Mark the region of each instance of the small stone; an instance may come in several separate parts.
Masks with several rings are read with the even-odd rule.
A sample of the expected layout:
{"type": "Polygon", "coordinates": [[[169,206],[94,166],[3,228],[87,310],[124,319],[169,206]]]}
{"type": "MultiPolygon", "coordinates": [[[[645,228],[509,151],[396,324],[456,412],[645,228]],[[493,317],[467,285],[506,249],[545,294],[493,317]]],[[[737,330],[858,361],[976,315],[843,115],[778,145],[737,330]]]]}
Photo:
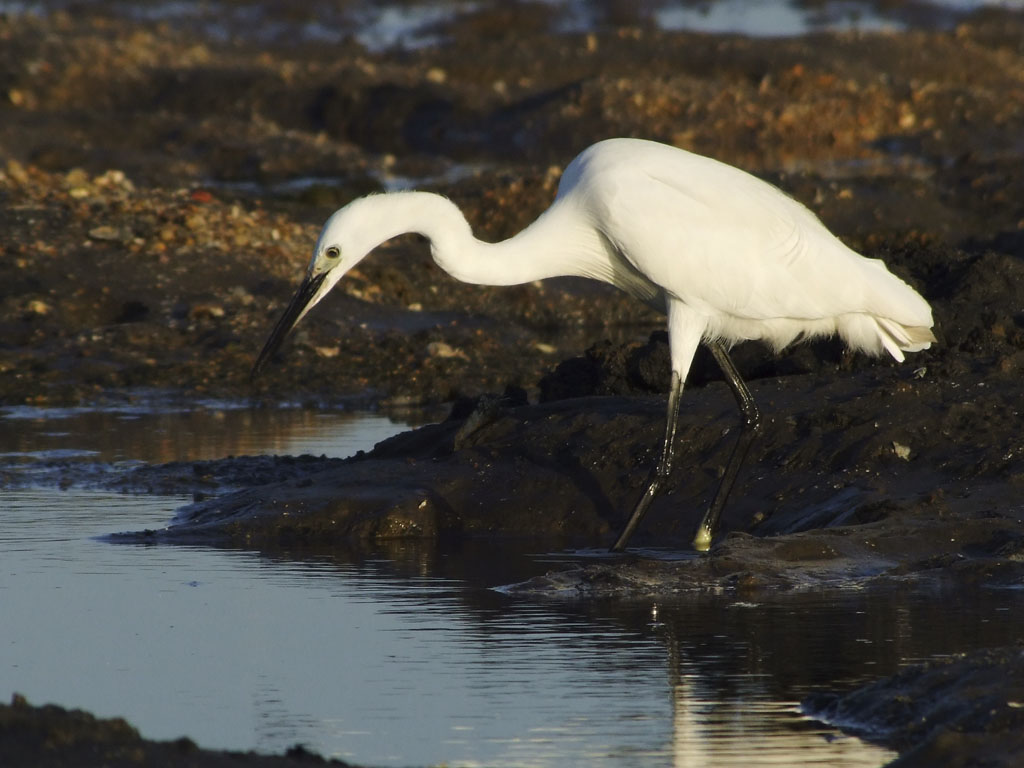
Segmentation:
{"type": "Polygon", "coordinates": [[[133,183],[128,179],[123,171],[116,169],[111,169],[98,176],[93,179],[93,184],[98,187],[107,188],[121,188],[127,190],[135,189],[133,183]]]}
{"type": "Polygon", "coordinates": [[[89,238],[101,241],[123,241],[127,239],[123,230],[109,225],[100,225],[89,230],[89,238]]]}
{"type": "Polygon", "coordinates": [[[185,217],[185,224],[188,229],[195,231],[204,228],[206,225],[206,217],[199,213],[191,213],[185,217]]]}
{"type": "Polygon", "coordinates": [[[244,286],[234,286],[228,291],[231,298],[244,306],[250,306],[255,302],[255,298],[244,286]]]}
{"type": "Polygon", "coordinates": [[[464,351],[460,349],[451,347],[448,343],[437,341],[439,342],[431,342],[427,347],[427,352],[429,356],[445,359],[457,358],[468,361],[468,357],[464,351]]]}
{"type": "Polygon", "coordinates": [[[909,446],[894,441],[892,444],[895,455],[899,458],[905,461],[910,461],[911,450],[909,446]]]}
{"type": "Polygon", "coordinates": [[[89,183],[89,178],[87,173],[81,168],[75,168],[66,173],[64,180],[66,188],[70,189],[86,187],[89,183]]]}
{"type": "Polygon", "coordinates": [[[208,318],[221,318],[225,316],[225,310],[221,305],[211,302],[198,302],[190,307],[188,315],[191,319],[208,318]]]}
{"type": "Polygon", "coordinates": [[[26,184],[29,180],[29,175],[21,163],[13,159],[9,159],[6,165],[6,175],[18,184],[26,184]]]}
{"type": "Polygon", "coordinates": [[[39,299],[29,300],[26,306],[27,313],[42,316],[48,315],[52,311],[52,307],[47,303],[39,299]]]}

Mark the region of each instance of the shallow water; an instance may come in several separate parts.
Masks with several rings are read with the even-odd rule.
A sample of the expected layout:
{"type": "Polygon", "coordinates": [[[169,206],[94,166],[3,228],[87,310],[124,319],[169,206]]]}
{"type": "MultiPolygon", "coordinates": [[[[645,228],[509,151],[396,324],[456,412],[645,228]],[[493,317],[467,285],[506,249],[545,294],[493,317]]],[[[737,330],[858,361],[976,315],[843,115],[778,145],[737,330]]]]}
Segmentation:
{"type": "MultiPolygon", "coordinates": [[[[935,0],[908,4],[866,0],[653,0],[635,3],[590,3],[579,0],[547,0],[556,32],[580,33],[615,26],[651,26],[668,31],[685,30],[709,34],[735,34],[759,37],[795,36],[825,31],[901,31],[910,28],[952,29],[967,13],[990,6],[1020,11],[1024,6],[1021,0],[935,0]]],[[[421,48],[445,43],[443,26],[459,15],[498,4],[499,0],[423,0],[392,2],[310,2],[302,5],[270,3],[265,0],[166,0],[141,4],[132,0],[105,0],[104,8],[135,20],[195,27],[214,40],[253,39],[261,42],[293,44],[297,41],[334,44],[354,39],[371,51],[421,48]]],[[[73,0],[0,0],[0,13],[37,15],[74,6],[73,0]]]]}
{"type": "MultiPolygon", "coordinates": [[[[112,531],[160,527],[187,498],[123,496],[99,490],[27,486],[4,489],[0,506],[0,693],[127,717],[147,738],[168,739],[188,735],[203,746],[280,752],[298,742],[324,754],[368,764],[533,765],[786,765],[879,766],[892,756],[800,715],[798,701],[812,691],[846,689],[926,657],[1014,641],[1024,629],[1015,594],[990,590],[852,590],[778,594],[750,603],[727,596],[697,595],[664,602],[538,600],[507,595],[493,588],[605,554],[596,552],[548,553],[536,545],[474,542],[450,548],[402,543],[374,552],[334,551],[311,559],[195,547],[119,545],[97,538],[112,531]]],[[[0,420],[1,450],[10,473],[28,473],[57,454],[62,461],[149,462],[263,452],[350,454],[401,428],[381,416],[304,410],[256,411],[209,402],[199,407],[122,406],[104,411],[10,411],[0,420]]]]}

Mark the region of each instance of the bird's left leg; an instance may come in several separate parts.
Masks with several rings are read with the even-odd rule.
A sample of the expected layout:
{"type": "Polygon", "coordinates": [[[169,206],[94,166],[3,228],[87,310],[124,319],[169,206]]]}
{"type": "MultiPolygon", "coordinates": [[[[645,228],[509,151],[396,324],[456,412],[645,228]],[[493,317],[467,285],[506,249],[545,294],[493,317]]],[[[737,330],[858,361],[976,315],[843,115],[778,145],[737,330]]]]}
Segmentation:
{"type": "Polygon", "coordinates": [[[675,434],[678,420],[679,402],[684,383],[679,373],[673,369],[671,376],[671,382],[668,403],[665,434],[661,456],[646,490],[640,499],[622,531],[610,549],[613,553],[622,551],[646,512],[650,504],[658,493],[670,473],[675,450],[675,434]]]}
{"type": "Polygon", "coordinates": [[[675,438],[678,420],[680,400],[685,379],[706,325],[706,320],[680,301],[670,300],[667,307],[671,369],[671,378],[664,438],[661,455],[646,489],[622,531],[610,549],[614,552],[622,551],[650,505],[669,477],[675,453],[675,438]]]}
{"type": "Polygon", "coordinates": [[[743,419],[739,435],[715,496],[699,527],[693,543],[697,551],[707,551],[710,547],[713,535],[719,519],[740,467],[748,451],[753,440],[761,430],[761,419],[759,410],[749,390],[721,342],[717,340],[706,342],[721,370],[737,402],[743,419]]]}

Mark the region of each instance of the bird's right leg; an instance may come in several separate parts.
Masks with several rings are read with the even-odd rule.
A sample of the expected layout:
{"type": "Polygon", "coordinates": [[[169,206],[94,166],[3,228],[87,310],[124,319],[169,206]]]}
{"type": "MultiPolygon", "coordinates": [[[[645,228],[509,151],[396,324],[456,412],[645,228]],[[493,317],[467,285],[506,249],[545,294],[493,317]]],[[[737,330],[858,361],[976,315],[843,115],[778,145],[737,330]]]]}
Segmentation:
{"type": "Polygon", "coordinates": [[[719,519],[740,468],[753,440],[761,432],[761,416],[753,397],[721,342],[717,340],[706,342],[720,368],[736,400],[742,415],[741,430],[715,496],[699,527],[694,539],[694,548],[700,551],[707,551],[710,547],[713,535],[719,519]]]}

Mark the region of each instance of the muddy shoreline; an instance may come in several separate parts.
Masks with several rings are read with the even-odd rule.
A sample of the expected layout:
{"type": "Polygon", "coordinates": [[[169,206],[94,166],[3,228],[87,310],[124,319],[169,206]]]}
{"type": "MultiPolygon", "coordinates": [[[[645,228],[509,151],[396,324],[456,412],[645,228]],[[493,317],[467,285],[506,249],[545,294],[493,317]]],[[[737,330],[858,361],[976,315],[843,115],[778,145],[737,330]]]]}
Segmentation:
{"type": "MultiPolygon", "coordinates": [[[[325,215],[357,194],[415,184],[451,196],[484,239],[506,238],[533,219],[553,198],[560,170],[581,148],[608,135],[643,136],[711,155],[763,176],[812,208],[848,245],[885,262],[933,303],[939,343],[900,366],[852,355],[830,341],[794,347],[776,359],[756,344],[737,347],[737,361],[770,423],[740,478],[719,539],[708,556],[667,563],[637,555],[525,582],[524,593],[616,597],[705,589],[749,592],[947,579],[1019,590],[1024,546],[1024,383],[1024,16],[996,10],[963,17],[953,29],[766,39],[667,32],[631,21],[552,37],[548,5],[481,6],[438,26],[439,44],[392,52],[315,41],[299,46],[232,35],[206,38],[187,25],[127,18],[99,5],[46,15],[0,14],[0,331],[0,405],[90,404],[155,389],[275,407],[280,401],[453,413],[346,462],[261,456],[142,468],[110,478],[109,485],[131,492],[192,491],[206,495],[166,529],[127,537],[292,551],[396,537],[538,537],[572,546],[606,546],[642,487],[661,431],[668,369],[660,318],[611,288],[568,278],[504,289],[461,285],[440,272],[416,237],[400,238],[367,260],[302,325],[278,361],[254,384],[247,379],[252,360],[295,287],[325,215]]],[[[862,690],[823,692],[808,709],[902,752],[897,765],[1016,765],[1024,756],[1017,706],[1023,663],[1016,649],[963,649],[965,655],[862,690]],[[952,709],[899,718],[884,703],[910,696],[923,708],[937,700],[936,674],[972,682],[940,692],[952,709]]],[[[700,357],[684,392],[681,465],[639,532],[637,546],[685,547],[724,465],[738,417],[710,359],[700,357]]],[[[110,724],[18,701],[0,709],[0,738],[23,765],[93,765],[110,724]],[[71,716],[80,730],[59,759],[48,751],[71,716]]],[[[116,748],[156,766],[178,747],[146,745],[122,722],[116,748]]],[[[228,758],[187,747],[193,765],[218,765],[228,758]]],[[[318,759],[298,754],[247,761],[286,765],[318,759]]]]}

